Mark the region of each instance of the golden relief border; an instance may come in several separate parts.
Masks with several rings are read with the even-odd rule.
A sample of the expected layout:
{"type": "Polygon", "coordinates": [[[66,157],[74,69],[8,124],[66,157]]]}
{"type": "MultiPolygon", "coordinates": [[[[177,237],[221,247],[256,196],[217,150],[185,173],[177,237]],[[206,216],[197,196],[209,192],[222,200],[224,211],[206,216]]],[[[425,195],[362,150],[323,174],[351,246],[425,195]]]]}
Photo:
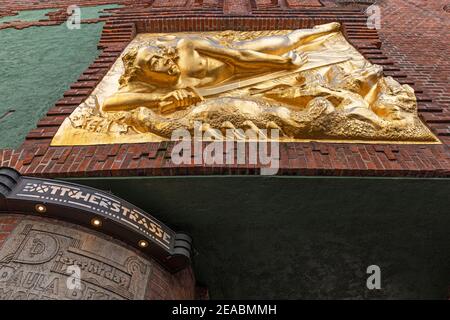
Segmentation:
{"type": "MultiPolygon", "coordinates": [[[[297,31],[288,30],[246,32],[232,31],[210,32],[152,33],[138,34],[130,43],[89,97],[63,122],[51,143],[52,146],[112,144],[158,142],[170,140],[170,133],[177,129],[193,130],[193,122],[200,121],[206,124],[206,128],[227,129],[244,129],[252,126],[261,129],[277,128],[281,130],[280,142],[314,142],[342,143],[397,144],[440,144],[439,140],[418,117],[416,100],[413,89],[407,85],[401,85],[390,77],[383,77],[381,67],[370,63],[336,30],[325,32],[311,41],[306,41],[286,55],[292,60],[307,55],[307,60],[296,69],[274,69],[264,73],[231,78],[221,83],[194,87],[194,92],[209,96],[187,106],[175,101],[158,101],[159,109],[152,106],[120,110],[105,111],[108,99],[122,92],[128,95],[143,92],[147,94],[147,84],[141,85],[142,79],[133,83],[127,75],[129,66],[137,65],[138,56],[148,46],[152,47],[156,45],[163,49],[161,55],[174,53],[166,49],[173,47],[176,40],[194,36],[200,39],[212,39],[221,46],[222,50],[254,40],[280,37],[297,31]],[[373,131],[372,137],[361,139],[357,136],[363,134],[366,127],[373,131]],[[167,114],[160,112],[164,102],[174,108],[167,114]],[[337,138],[319,132],[324,128],[332,132],[337,138]],[[130,57],[130,52],[138,52],[130,57]]],[[[170,90],[151,87],[151,94],[165,97],[170,90]]],[[[305,32],[316,32],[316,27],[305,32]]],[[[267,65],[273,62],[269,56],[267,65]]]]}

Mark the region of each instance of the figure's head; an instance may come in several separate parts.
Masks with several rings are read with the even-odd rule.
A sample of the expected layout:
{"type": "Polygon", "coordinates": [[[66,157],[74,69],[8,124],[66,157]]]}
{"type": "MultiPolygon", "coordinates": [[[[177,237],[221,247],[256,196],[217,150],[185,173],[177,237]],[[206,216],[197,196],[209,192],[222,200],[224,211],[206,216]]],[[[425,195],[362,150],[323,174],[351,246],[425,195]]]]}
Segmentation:
{"type": "Polygon", "coordinates": [[[151,81],[156,83],[167,84],[173,83],[177,81],[181,71],[175,61],[177,58],[176,49],[164,47],[160,48],[150,46],[139,49],[135,61],[135,65],[141,69],[145,77],[151,81]]]}
{"type": "Polygon", "coordinates": [[[132,74],[133,77],[129,76],[127,80],[136,79],[143,81],[148,82],[157,86],[167,86],[173,85],[177,82],[180,75],[180,69],[176,62],[178,58],[176,49],[171,47],[161,47],[147,46],[136,50],[132,50],[123,57],[123,59],[125,66],[125,74],[132,74]]]}

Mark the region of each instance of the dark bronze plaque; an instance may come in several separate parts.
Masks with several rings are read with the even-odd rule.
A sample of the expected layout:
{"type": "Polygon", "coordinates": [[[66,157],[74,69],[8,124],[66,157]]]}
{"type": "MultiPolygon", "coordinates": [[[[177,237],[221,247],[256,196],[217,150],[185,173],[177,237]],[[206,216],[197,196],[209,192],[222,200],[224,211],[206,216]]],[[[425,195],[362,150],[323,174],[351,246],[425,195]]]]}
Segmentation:
{"type": "Polygon", "coordinates": [[[140,257],[130,250],[122,246],[89,233],[72,228],[39,221],[23,220],[16,228],[0,250],[0,299],[71,299],[79,300],[143,299],[147,288],[152,268],[151,262],[140,257]]]}

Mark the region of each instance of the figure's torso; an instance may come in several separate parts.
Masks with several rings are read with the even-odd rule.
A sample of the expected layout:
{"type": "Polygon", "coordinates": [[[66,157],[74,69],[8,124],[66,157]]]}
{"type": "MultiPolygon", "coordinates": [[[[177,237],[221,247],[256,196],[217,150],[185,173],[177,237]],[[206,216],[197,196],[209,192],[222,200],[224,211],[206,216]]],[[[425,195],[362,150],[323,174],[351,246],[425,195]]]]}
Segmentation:
{"type": "Polygon", "coordinates": [[[182,51],[177,62],[181,71],[179,85],[184,86],[202,87],[207,86],[212,86],[224,81],[232,77],[235,71],[234,66],[230,64],[211,57],[200,55],[196,50],[192,50],[192,52],[188,52],[182,51]]]}

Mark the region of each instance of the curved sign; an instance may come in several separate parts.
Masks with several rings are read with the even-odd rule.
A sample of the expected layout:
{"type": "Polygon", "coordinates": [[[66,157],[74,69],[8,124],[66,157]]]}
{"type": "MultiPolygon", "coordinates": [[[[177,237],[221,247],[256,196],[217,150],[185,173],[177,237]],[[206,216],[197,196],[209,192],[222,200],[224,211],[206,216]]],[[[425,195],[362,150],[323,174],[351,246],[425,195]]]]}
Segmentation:
{"type": "Polygon", "coordinates": [[[122,199],[94,188],[62,181],[27,177],[22,176],[15,170],[8,168],[0,168],[0,212],[17,213],[24,213],[65,220],[89,227],[117,238],[138,248],[158,261],[171,272],[176,272],[189,264],[190,260],[192,239],[187,235],[182,233],[177,233],[144,211],[122,199]]]}

